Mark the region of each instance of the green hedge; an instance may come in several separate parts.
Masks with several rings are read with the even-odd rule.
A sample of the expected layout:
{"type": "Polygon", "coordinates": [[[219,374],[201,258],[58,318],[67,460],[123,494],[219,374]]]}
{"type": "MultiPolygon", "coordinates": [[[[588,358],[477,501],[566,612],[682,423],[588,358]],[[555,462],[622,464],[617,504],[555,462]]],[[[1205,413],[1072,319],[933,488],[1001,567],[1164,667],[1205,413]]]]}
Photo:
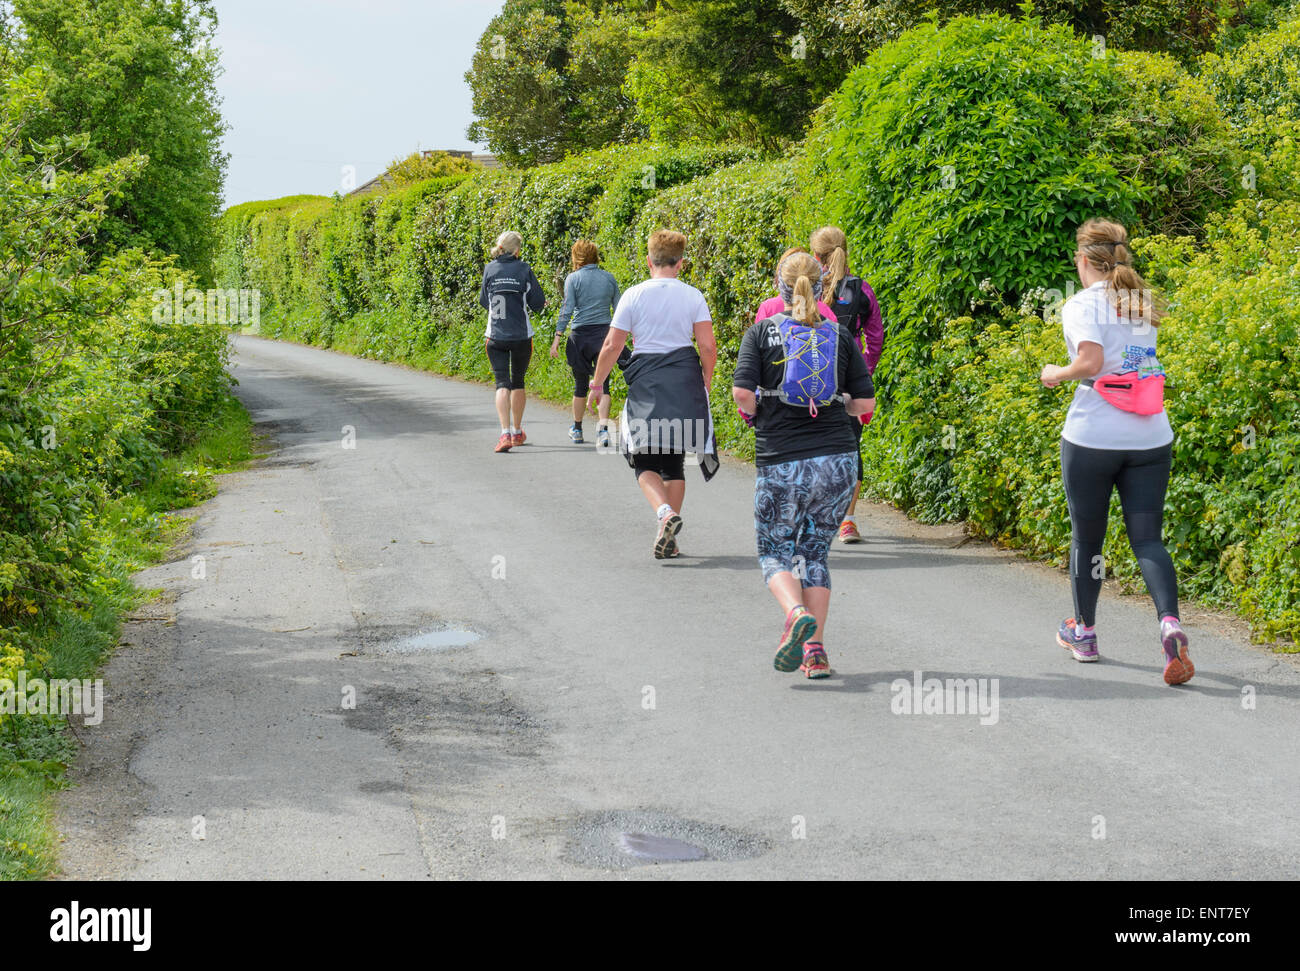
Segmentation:
{"type": "MultiPolygon", "coordinates": [[[[386,193],[337,201],[296,197],[279,204],[234,207],[224,216],[220,278],[225,286],[261,289],[262,333],[318,344],[378,359],[397,360],[484,380],[489,374],[482,348],[482,312],[477,303],[482,270],[494,238],[505,229],[519,230],[525,239],[524,257],[532,263],[548,297],[548,307],[535,319],[542,334],[548,334],[557,313],[572,242],[583,235],[600,243],[607,267],[627,286],[640,280],[644,247],[637,218],[647,205],[716,170],[753,157],[753,150],[708,146],[671,149],[650,145],[616,147],[533,169],[484,171],[470,178],[441,179],[386,193]]],[[[571,395],[572,383],[565,364],[538,353],[532,379],[538,391],[558,399],[571,395]]]]}

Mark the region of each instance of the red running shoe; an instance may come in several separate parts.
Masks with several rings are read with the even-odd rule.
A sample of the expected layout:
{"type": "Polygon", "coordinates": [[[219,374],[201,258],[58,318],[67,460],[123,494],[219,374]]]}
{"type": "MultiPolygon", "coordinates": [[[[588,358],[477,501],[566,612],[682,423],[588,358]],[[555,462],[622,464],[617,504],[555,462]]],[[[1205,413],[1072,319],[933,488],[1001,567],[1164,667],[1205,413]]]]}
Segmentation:
{"type": "Polygon", "coordinates": [[[519,432],[511,436],[511,446],[521,446],[525,444],[527,437],[521,427],[519,432]]]}
{"type": "Polygon", "coordinates": [[[508,452],[511,448],[513,444],[512,435],[508,432],[503,431],[495,447],[494,452],[499,453],[508,452]]]}

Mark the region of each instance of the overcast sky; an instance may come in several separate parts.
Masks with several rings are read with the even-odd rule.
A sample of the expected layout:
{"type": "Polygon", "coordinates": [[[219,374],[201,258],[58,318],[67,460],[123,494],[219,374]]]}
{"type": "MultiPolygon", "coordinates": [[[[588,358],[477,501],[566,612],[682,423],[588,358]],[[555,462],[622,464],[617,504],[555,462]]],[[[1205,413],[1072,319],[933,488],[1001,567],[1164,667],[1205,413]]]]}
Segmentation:
{"type": "Polygon", "coordinates": [[[504,0],[216,0],[224,74],[217,83],[229,129],[223,147],[231,155],[225,198],[227,205],[302,193],[329,195],[340,188],[343,166],[355,166],[357,185],[380,173],[390,161],[418,149],[481,149],[464,134],[473,117],[470,91],[464,79],[477,39],[504,0]]]}

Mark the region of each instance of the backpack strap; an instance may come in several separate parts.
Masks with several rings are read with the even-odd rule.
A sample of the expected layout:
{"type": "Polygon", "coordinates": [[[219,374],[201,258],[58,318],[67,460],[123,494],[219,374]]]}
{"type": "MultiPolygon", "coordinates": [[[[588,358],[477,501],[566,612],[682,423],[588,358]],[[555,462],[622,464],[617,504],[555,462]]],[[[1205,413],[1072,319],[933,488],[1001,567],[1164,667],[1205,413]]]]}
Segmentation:
{"type": "MultiPolygon", "coordinates": [[[[783,311],[777,313],[766,319],[769,327],[775,326],[779,335],[780,323],[792,319],[783,311]]],[[[765,398],[779,397],[782,393],[781,389],[769,389],[760,387],[755,390],[756,398],[760,399],[765,398]]]]}

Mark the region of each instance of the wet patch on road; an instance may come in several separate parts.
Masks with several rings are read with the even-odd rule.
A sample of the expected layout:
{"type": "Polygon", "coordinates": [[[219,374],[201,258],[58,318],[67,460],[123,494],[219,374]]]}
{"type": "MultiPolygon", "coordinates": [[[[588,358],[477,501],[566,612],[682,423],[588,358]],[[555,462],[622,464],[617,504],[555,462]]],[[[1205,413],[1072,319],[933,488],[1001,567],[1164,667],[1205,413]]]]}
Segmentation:
{"type": "Polygon", "coordinates": [[[482,639],[482,634],[469,628],[437,623],[418,627],[395,625],[370,625],[361,630],[361,655],[415,655],[453,651],[473,645],[482,639]]]}
{"type": "Polygon", "coordinates": [[[432,674],[402,685],[391,684],[357,685],[356,709],[343,711],[344,724],[351,728],[382,733],[390,746],[425,764],[437,764],[446,776],[457,778],[472,776],[475,772],[501,760],[537,757],[546,731],[502,689],[493,672],[479,671],[447,675],[432,674]]]}
{"type": "Polygon", "coordinates": [[[607,869],[618,869],[659,864],[707,861],[731,861],[753,858],[767,851],[771,846],[765,839],[733,828],[688,819],[661,812],[639,811],[610,811],[582,816],[571,827],[564,854],[568,861],[577,865],[607,869]]]}
{"type": "Polygon", "coordinates": [[[436,651],[445,651],[468,646],[481,639],[481,635],[468,629],[446,628],[427,630],[389,642],[367,646],[366,653],[409,654],[436,651]]]}

